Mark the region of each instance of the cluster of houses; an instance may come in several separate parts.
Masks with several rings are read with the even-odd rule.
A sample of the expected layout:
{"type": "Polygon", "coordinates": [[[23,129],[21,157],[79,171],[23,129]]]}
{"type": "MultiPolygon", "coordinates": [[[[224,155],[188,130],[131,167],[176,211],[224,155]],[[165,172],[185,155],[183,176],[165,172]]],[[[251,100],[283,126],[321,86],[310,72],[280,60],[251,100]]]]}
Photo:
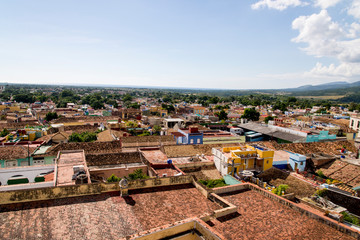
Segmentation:
{"type": "MultiPolygon", "coordinates": [[[[20,190],[48,189],[81,186],[119,181],[121,194],[128,194],[128,183],[122,179],[129,181],[139,178],[144,180],[139,184],[146,185],[145,179],[153,179],[155,183],[161,183],[160,179],[168,179],[170,185],[182,181],[191,182],[186,176],[190,176],[195,186],[201,185],[197,180],[216,180],[223,179],[226,185],[240,185],[248,182],[256,184],[266,191],[277,188],[270,180],[266,184],[262,174],[275,178],[280,174],[289,175],[302,184],[307,183],[314,191],[324,184],[346,196],[356,198],[360,190],[360,164],[356,139],[360,121],[354,113],[346,114],[337,108],[332,109],[338,115],[313,115],[318,109],[306,109],[303,115],[300,110],[283,113],[276,111],[271,111],[264,107],[255,107],[261,114],[259,122],[250,121],[241,118],[244,109],[252,106],[231,106],[227,110],[228,120],[219,121],[215,110],[210,107],[182,103],[175,106],[175,112],[169,112],[158,105],[139,104],[139,109],[119,107],[93,111],[85,106],[70,104],[65,108],[57,109],[53,103],[36,103],[28,105],[13,103],[8,103],[1,105],[3,119],[0,123],[3,135],[0,139],[0,194],[20,190]],[[96,134],[96,141],[74,141],[71,136],[90,132],[96,134]],[[59,118],[46,122],[45,117],[48,112],[56,112],[59,118]],[[274,116],[272,120],[264,122],[266,116],[274,116]]],[[[210,191],[207,196],[214,197],[210,191]]]]}

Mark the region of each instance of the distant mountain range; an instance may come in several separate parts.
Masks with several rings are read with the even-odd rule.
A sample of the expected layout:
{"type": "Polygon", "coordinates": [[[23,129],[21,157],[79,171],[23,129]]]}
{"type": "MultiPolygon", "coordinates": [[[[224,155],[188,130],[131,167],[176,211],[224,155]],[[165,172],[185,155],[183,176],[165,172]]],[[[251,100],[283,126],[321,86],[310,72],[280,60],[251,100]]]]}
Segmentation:
{"type": "Polygon", "coordinates": [[[339,81],[341,82],[333,82],[317,85],[306,85],[295,88],[282,89],[285,91],[291,92],[306,91],[328,90],[331,89],[350,88],[355,87],[360,87],[360,81],[359,81],[352,83],[347,82],[343,81],[339,81]]]}

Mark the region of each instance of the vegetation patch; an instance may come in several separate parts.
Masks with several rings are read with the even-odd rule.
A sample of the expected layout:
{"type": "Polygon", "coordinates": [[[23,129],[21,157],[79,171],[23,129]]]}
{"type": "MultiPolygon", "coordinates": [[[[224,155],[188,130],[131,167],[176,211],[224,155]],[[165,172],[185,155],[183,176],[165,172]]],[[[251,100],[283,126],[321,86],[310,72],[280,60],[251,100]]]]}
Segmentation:
{"type": "Polygon", "coordinates": [[[219,187],[228,186],[228,184],[226,184],[224,179],[214,179],[210,180],[200,180],[198,181],[207,187],[210,188],[215,188],[219,187]]]}

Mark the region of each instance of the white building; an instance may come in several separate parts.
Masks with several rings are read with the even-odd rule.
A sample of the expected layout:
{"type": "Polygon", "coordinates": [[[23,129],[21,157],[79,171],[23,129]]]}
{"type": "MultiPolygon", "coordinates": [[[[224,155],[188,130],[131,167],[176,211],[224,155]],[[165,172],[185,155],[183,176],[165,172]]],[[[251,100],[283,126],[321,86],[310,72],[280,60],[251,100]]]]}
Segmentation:
{"type": "Polygon", "coordinates": [[[354,130],[357,131],[359,131],[360,127],[360,117],[351,117],[350,120],[349,127],[354,130]]]}

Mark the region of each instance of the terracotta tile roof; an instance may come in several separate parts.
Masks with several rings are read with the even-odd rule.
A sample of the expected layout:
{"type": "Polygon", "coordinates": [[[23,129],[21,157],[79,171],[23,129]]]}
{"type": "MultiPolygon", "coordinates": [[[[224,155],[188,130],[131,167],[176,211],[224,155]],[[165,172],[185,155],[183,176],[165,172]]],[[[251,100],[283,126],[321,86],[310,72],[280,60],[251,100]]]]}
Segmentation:
{"type": "Polygon", "coordinates": [[[165,153],[169,158],[178,157],[185,157],[194,156],[198,154],[212,155],[211,151],[213,147],[232,146],[237,145],[235,144],[208,144],[204,145],[180,145],[164,146],[163,148],[165,153]]]}
{"type": "Polygon", "coordinates": [[[47,134],[49,135],[45,135],[37,139],[36,141],[42,141],[49,142],[47,141],[51,140],[51,138],[52,138],[54,134],[47,134]]]}
{"type": "Polygon", "coordinates": [[[157,189],[150,189],[139,191],[131,191],[130,196],[124,199],[120,197],[118,192],[114,193],[96,195],[81,197],[60,199],[48,201],[32,202],[7,206],[3,206],[0,210],[0,239],[73,239],[120,239],[139,232],[148,230],[188,218],[208,214],[221,207],[207,199],[195,188],[190,185],[183,185],[181,186],[165,187],[157,189]]]}
{"type": "Polygon", "coordinates": [[[28,152],[30,155],[35,151],[36,147],[30,147],[24,146],[17,145],[13,146],[1,146],[0,144],[0,159],[2,160],[6,160],[23,159],[27,157],[28,157],[28,152]]]}
{"type": "Polygon", "coordinates": [[[56,156],[59,151],[64,150],[78,150],[82,149],[84,150],[86,154],[93,153],[106,153],[117,152],[121,152],[121,148],[120,143],[119,141],[113,141],[111,142],[83,142],[75,143],[77,142],[65,143],[61,143],[48,149],[45,155],[50,156],[56,156]]]}
{"type": "Polygon", "coordinates": [[[119,153],[106,153],[90,154],[86,154],[86,161],[88,166],[94,166],[113,165],[125,164],[134,163],[142,163],[142,159],[141,154],[140,152],[123,152],[119,153]]]}
{"type": "Polygon", "coordinates": [[[77,125],[71,126],[71,125],[69,126],[64,126],[64,130],[66,131],[70,131],[78,133],[87,132],[95,132],[98,128],[98,126],[90,125],[77,125]]]}
{"type": "Polygon", "coordinates": [[[76,122],[102,122],[106,123],[106,121],[113,120],[118,120],[118,117],[114,116],[79,116],[77,117],[61,117],[51,122],[55,123],[59,123],[76,122]]]}
{"type": "Polygon", "coordinates": [[[221,195],[224,199],[239,207],[237,213],[231,216],[213,220],[209,223],[221,234],[227,239],[235,240],[236,239],[340,239],[344,240],[353,238],[338,231],[333,228],[294,210],[264,196],[257,192],[251,190],[225,195],[221,195]]]}
{"type": "Polygon", "coordinates": [[[185,135],[179,132],[171,132],[171,135],[174,135],[176,137],[184,137],[185,135]]]}
{"type": "Polygon", "coordinates": [[[306,154],[315,153],[319,153],[323,152],[327,154],[340,154],[340,151],[343,146],[345,146],[347,150],[356,153],[358,150],[352,142],[348,141],[339,141],[325,142],[303,143],[297,143],[279,144],[273,141],[268,141],[270,142],[261,142],[259,143],[269,148],[277,150],[285,150],[305,155],[306,154]]]}
{"type": "Polygon", "coordinates": [[[97,141],[102,142],[113,141],[117,139],[115,138],[120,138],[127,135],[128,133],[122,131],[118,131],[109,129],[102,132],[98,133],[97,137],[97,141]]]}
{"type": "Polygon", "coordinates": [[[321,167],[320,169],[324,175],[330,178],[338,180],[350,186],[355,186],[360,183],[360,166],[351,164],[340,160],[336,160],[334,161],[321,167]]]}
{"type": "Polygon", "coordinates": [[[125,143],[130,143],[147,142],[171,142],[175,144],[175,140],[174,140],[173,136],[169,135],[158,136],[152,135],[154,136],[136,136],[122,137],[121,139],[122,143],[127,144],[125,143]]]}
{"type": "Polygon", "coordinates": [[[102,132],[98,133],[97,137],[97,141],[100,142],[114,141],[115,140],[113,136],[111,134],[111,130],[109,129],[107,130],[106,130],[102,132]]]}
{"type": "Polygon", "coordinates": [[[9,129],[21,129],[27,126],[38,126],[41,124],[37,122],[30,122],[32,123],[26,122],[20,122],[18,123],[0,123],[0,129],[6,128],[9,129]]]}

